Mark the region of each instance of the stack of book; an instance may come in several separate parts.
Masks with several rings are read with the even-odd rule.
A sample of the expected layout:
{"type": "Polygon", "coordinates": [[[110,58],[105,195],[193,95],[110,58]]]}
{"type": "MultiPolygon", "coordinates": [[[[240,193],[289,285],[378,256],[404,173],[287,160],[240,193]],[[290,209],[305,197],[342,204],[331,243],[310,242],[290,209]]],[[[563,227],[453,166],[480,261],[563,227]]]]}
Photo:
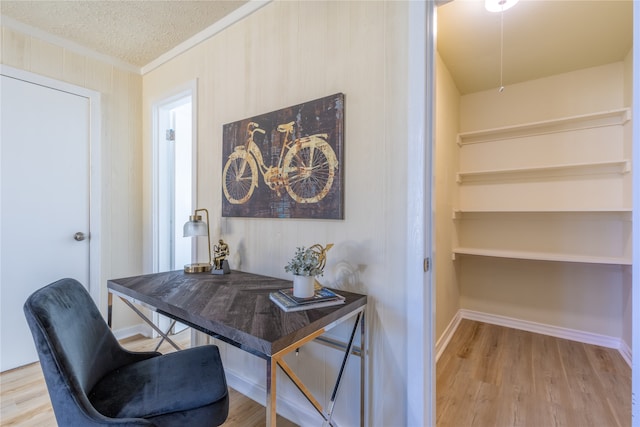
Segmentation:
{"type": "Polygon", "coordinates": [[[345,300],[343,296],[337,294],[329,289],[321,286],[320,288],[316,288],[314,295],[312,297],[304,298],[298,298],[293,295],[293,288],[287,288],[276,291],[270,293],[270,299],[282,309],[287,312],[305,310],[331,306],[335,305],[344,304],[345,300]]]}

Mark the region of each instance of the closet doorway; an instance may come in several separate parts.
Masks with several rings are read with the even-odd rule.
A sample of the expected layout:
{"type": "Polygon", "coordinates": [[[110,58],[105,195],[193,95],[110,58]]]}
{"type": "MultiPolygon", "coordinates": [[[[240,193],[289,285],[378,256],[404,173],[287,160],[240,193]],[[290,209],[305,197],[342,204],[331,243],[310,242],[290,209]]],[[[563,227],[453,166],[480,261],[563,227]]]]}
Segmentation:
{"type": "MultiPolygon", "coordinates": [[[[632,288],[638,290],[637,251],[632,251],[632,221],[638,217],[638,200],[633,201],[631,187],[638,188],[638,176],[631,173],[639,146],[637,126],[631,127],[639,108],[630,101],[638,80],[632,62],[638,63],[638,43],[632,44],[634,2],[540,2],[520,1],[513,9],[493,17],[486,11],[464,9],[484,5],[480,2],[453,1],[438,8],[435,175],[436,207],[436,319],[437,355],[441,354],[462,317],[558,336],[569,331],[575,339],[610,347],[619,346],[621,354],[630,362],[632,338],[639,335],[631,326],[638,323],[637,291],[632,305],[632,288]],[[593,137],[594,145],[576,150],[573,143],[592,130],[581,130],[566,140],[573,122],[605,117],[614,110],[621,115],[608,124],[601,137],[593,137]],[[576,190],[562,197],[561,186],[576,188],[590,180],[583,197],[576,190]],[[529,131],[542,125],[542,133],[564,134],[546,141],[529,131]],[[596,186],[616,182],[614,191],[605,190],[600,197],[596,186]],[[597,169],[610,160],[621,168],[617,171],[597,169]],[[616,236],[616,241],[604,242],[597,235],[603,226],[606,237],[616,236]],[[486,142],[488,134],[499,134],[498,142],[486,142]],[[530,142],[537,139],[540,148],[532,149],[530,142]],[[489,76],[491,83],[483,85],[482,75],[489,76]],[[612,141],[611,147],[599,145],[599,141],[612,141]],[[549,190],[552,180],[562,183],[549,190]],[[579,170],[588,165],[598,170],[579,170]],[[582,156],[595,155],[596,161],[582,156]],[[583,30],[575,26],[585,22],[583,30]],[[441,194],[454,194],[447,199],[441,194]]],[[[639,244],[636,226],[635,247],[639,244]]]]}

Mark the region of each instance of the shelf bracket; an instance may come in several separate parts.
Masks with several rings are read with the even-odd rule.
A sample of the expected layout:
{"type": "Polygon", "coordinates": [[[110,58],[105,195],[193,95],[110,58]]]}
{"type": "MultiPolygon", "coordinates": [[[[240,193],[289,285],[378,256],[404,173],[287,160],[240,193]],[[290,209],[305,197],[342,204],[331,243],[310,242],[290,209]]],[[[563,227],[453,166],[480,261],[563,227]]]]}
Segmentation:
{"type": "Polygon", "coordinates": [[[626,161],[625,161],[623,166],[622,168],[622,172],[623,174],[631,172],[631,168],[630,161],[628,160],[626,161]]]}

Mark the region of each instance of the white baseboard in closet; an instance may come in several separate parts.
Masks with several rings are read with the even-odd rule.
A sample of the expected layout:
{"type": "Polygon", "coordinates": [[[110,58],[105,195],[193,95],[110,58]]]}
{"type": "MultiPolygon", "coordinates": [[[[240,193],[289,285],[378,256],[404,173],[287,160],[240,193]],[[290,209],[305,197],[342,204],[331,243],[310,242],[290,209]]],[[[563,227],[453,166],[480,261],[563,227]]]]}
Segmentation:
{"type": "Polygon", "coordinates": [[[460,309],[456,314],[436,344],[436,362],[448,344],[462,319],[467,319],[526,331],[584,343],[594,345],[610,348],[618,350],[621,355],[627,364],[631,367],[632,355],[631,350],[627,343],[619,338],[613,337],[577,330],[565,328],[502,316],[463,309],[460,309]]]}
{"type": "Polygon", "coordinates": [[[623,340],[621,340],[621,345],[619,349],[619,351],[621,355],[628,365],[630,367],[632,367],[632,351],[628,344],[623,340]]]}
{"type": "Polygon", "coordinates": [[[457,329],[462,318],[459,310],[453,318],[445,330],[436,343],[436,363],[448,345],[453,335],[457,329]]]}

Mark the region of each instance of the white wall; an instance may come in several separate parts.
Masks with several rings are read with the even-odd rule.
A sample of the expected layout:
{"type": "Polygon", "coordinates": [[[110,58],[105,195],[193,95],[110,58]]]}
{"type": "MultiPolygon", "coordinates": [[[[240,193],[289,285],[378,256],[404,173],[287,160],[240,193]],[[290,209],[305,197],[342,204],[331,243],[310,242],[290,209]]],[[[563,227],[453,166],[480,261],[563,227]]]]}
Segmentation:
{"type": "MultiPolygon", "coordinates": [[[[97,91],[102,94],[102,133],[103,155],[101,167],[102,173],[102,218],[101,241],[102,245],[101,274],[101,309],[105,314],[107,301],[106,281],[110,278],[141,274],[142,230],[141,190],[142,186],[141,149],[141,76],[87,56],[81,55],[63,47],[3,26],[1,30],[2,44],[0,63],[97,91]]],[[[132,311],[117,302],[114,308],[114,325],[116,329],[138,322],[137,317],[132,311]]]]}
{"type": "Polygon", "coordinates": [[[460,132],[495,128],[523,123],[534,122],[620,108],[624,107],[624,66],[622,62],[611,64],[543,78],[509,86],[501,93],[494,89],[463,96],[461,102],[460,132]]]}
{"type": "MultiPolygon", "coordinates": [[[[296,246],[330,242],[335,244],[329,254],[324,283],[370,295],[367,322],[370,338],[369,425],[405,425],[404,395],[407,374],[405,366],[410,345],[406,339],[404,259],[406,204],[406,162],[407,38],[406,29],[408,4],[404,2],[332,2],[276,1],[143,77],[143,117],[145,218],[150,218],[151,189],[149,180],[151,135],[150,106],[153,101],[190,79],[198,79],[198,206],[210,209],[213,239],[223,237],[231,247],[231,268],[285,278],[283,267],[296,246]],[[345,161],[343,168],[345,187],[345,220],[300,220],[221,218],[222,124],[336,93],[345,93],[345,161]],[[338,275],[351,268],[352,276],[345,278],[338,275]]],[[[336,369],[335,353],[310,345],[294,363],[312,390],[322,396],[321,403],[326,403],[328,384],[336,369]]],[[[232,348],[223,350],[226,368],[251,381],[263,382],[264,362],[232,348]]],[[[351,400],[336,406],[337,422],[354,426],[358,417],[357,381],[349,380],[341,392],[351,400]]],[[[282,395],[295,400],[298,393],[283,381],[282,395]]],[[[145,241],[149,242],[151,229],[145,229],[145,241]]],[[[349,366],[357,370],[357,362],[349,366]]]]}
{"type": "Polygon", "coordinates": [[[451,260],[453,236],[456,231],[452,218],[454,206],[457,196],[456,176],[458,161],[458,148],[456,143],[459,121],[460,94],[446,66],[438,55],[436,74],[436,110],[435,169],[434,173],[435,181],[435,198],[436,202],[434,224],[436,255],[435,277],[436,295],[436,337],[440,339],[460,308],[460,290],[455,271],[455,265],[451,260]]]}

